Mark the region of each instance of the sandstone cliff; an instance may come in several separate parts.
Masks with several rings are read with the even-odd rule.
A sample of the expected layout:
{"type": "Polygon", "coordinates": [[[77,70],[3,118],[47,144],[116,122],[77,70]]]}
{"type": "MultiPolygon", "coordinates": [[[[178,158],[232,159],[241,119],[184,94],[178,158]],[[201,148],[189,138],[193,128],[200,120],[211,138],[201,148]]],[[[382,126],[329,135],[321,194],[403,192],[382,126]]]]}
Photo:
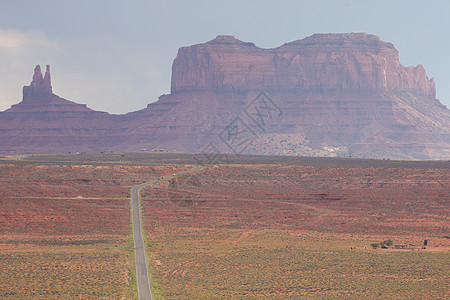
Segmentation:
{"type": "Polygon", "coordinates": [[[405,68],[400,64],[397,51],[392,44],[383,42],[376,36],[362,33],[353,34],[317,34],[307,38],[289,43],[274,49],[260,49],[252,43],[244,43],[230,36],[219,36],[208,43],[180,48],[173,64],[172,73],[172,92],[211,90],[218,91],[274,90],[323,91],[357,91],[361,92],[372,91],[409,92],[413,94],[435,97],[435,88],[433,80],[428,79],[423,66],[405,68]]]}
{"type": "Polygon", "coordinates": [[[23,86],[23,100],[9,109],[0,113],[0,153],[46,153],[80,151],[102,151],[118,138],[118,132],[114,128],[116,116],[112,116],[104,112],[98,112],[90,109],[85,105],[66,100],[52,93],[50,67],[47,65],[45,76],[42,75],[41,69],[39,65],[35,68],[32,81],[29,86],[23,86]]]}
{"type": "MultiPolygon", "coordinates": [[[[332,155],[365,157],[426,158],[450,158],[449,142],[450,138],[449,110],[436,99],[434,80],[428,78],[422,65],[405,67],[399,62],[398,52],[392,44],[381,41],[378,36],[361,33],[346,34],[318,34],[271,49],[262,49],[251,43],[242,42],[231,36],[220,36],[207,43],[180,48],[172,68],[172,94],[162,99],[158,103],[173,102],[173,99],[191,99],[189,103],[209,103],[195,109],[203,117],[186,120],[182,115],[191,114],[187,105],[173,108],[179,115],[178,123],[189,124],[197,128],[206,123],[209,129],[206,140],[210,140],[219,135],[225,126],[223,117],[217,118],[221,112],[226,111],[237,117],[261,90],[267,92],[285,113],[267,132],[259,133],[258,138],[249,148],[251,153],[301,155],[332,155]],[[221,102],[221,108],[211,109],[217,105],[221,102]],[[205,112],[209,112],[205,117],[201,114],[205,112]]],[[[197,135],[194,140],[199,143],[193,147],[201,147],[202,139],[197,135]]]]}
{"type": "Polygon", "coordinates": [[[206,43],[180,48],[173,63],[171,94],[162,96],[143,110],[123,115],[110,115],[61,98],[52,93],[49,66],[44,77],[37,66],[31,84],[23,88],[23,101],[0,114],[0,153],[100,151],[125,151],[147,149],[196,152],[204,150],[212,143],[217,149],[226,152],[265,154],[368,157],[374,158],[423,159],[450,159],[450,112],[435,97],[435,86],[433,80],[428,78],[423,66],[405,67],[400,64],[397,51],[392,44],[381,41],[377,36],[361,33],[345,34],[318,34],[271,49],[262,49],[251,43],[241,41],[231,36],[220,36],[206,43]],[[266,112],[265,117],[273,113],[279,116],[262,128],[247,111],[261,91],[278,107],[266,112]],[[224,138],[224,131],[240,121],[250,129],[250,142],[241,142],[239,151],[230,146],[224,138]]]}

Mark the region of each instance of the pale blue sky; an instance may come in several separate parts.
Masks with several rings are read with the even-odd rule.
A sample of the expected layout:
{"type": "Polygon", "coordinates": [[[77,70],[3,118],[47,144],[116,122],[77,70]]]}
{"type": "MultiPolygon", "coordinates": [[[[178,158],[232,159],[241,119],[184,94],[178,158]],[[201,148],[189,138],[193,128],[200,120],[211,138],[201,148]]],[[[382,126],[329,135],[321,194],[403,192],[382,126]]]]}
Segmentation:
{"type": "Polygon", "coordinates": [[[51,64],[54,92],[67,99],[85,104],[94,109],[117,113],[123,113],[140,109],[155,101],[159,95],[170,92],[171,65],[179,47],[205,42],[221,34],[233,35],[240,40],[253,42],[259,47],[270,48],[317,33],[364,32],[378,35],[384,41],[393,43],[400,53],[400,61],[405,66],[423,64],[429,77],[434,77],[437,88],[437,98],[450,108],[450,0],[427,1],[369,0],[254,1],[198,1],[128,1],[94,0],[61,1],[49,0],[0,0],[0,110],[4,110],[21,100],[22,86],[30,83],[33,69],[36,64],[51,64]]]}

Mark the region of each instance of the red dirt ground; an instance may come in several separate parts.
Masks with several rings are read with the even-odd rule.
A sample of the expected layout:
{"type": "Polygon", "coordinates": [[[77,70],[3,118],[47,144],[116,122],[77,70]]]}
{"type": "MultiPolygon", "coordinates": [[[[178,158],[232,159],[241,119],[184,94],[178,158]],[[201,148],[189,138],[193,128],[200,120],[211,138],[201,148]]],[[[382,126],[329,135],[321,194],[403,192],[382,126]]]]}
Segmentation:
{"type": "Polygon", "coordinates": [[[191,298],[318,298],[325,299],[356,298],[367,299],[383,295],[389,298],[442,298],[448,291],[448,276],[445,271],[450,243],[448,221],[450,192],[449,169],[444,161],[435,168],[408,167],[408,163],[397,167],[387,167],[374,161],[372,166],[357,167],[358,160],[331,167],[282,163],[266,164],[208,166],[202,171],[151,187],[144,191],[144,221],[149,243],[148,251],[154,259],[153,272],[161,286],[161,294],[168,299],[191,298]],[[396,244],[411,243],[419,247],[425,238],[430,242],[426,251],[372,249],[371,243],[384,241],[390,239],[396,244]]]}
{"type": "Polygon", "coordinates": [[[31,163],[4,163],[0,164],[0,270],[0,299],[130,299],[133,294],[134,281],[132,256],[130,216],[130,190],[132,186],[186,169],[181,166],[67,165],[52,163],[39,164],[31,163]]]}
{"type": "Polygon", "coordinates": [[[184,167],[162,166],[109,166],[73,165],[5,164],[0,164],[0,234],[7,234],[15,233],[41,235],[54,234],[65,235],[108,234],[128,234],[130,230],[129,192],[132,186],[154,179],[162,175],[171,174],[176,171],[185,169],[184,167]]]}
{"type": "Polygon", "coordinates": [[[449,168],[419,169],[375,167],[365,168],[331,168],[307,166],[267,165],[221,165],[207,168],[188,178],[161,184],[158,189],[147,189],[143,195],[146,199],[144,213],[147,220],[152,220],[151,224],[191,225],[208,227],[251,228],[272,228],[304,230],[326,233],[337,233],[370,236],[394,236],[417,242],[432,237],[435,242],[446,243],[444,236],[449,233],[448,222],[450,191],[449,168]]]}

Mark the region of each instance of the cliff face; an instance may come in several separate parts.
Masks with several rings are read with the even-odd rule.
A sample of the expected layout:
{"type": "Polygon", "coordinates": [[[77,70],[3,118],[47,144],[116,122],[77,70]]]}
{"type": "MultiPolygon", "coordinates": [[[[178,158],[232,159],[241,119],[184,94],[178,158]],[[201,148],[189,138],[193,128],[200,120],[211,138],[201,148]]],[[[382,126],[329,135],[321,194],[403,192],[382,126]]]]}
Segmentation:
{"type": "Polygon", "coordinates": [[[353,34],[317,34],[307,38],[289,43],[274,49],[260,49],[252,43],[244,43],[230,36],[219,36],[215,39],[204,44],[180,48],[172,68],[172,92],[211,90],[216,91],[276,90],[322,91],[388,91],[393,92],[406,91],[414,94],[435,97],[435,88],[433,80],[428,80],[423,66],[405,68],[400,64],[397,51],[392,44],[383,42],[376,36],[362,33],[353,34]]]}
{"type": "Polygon", "coordinates": [[[117,116],[112,116],[104,112],[98,112],[90,109],[85,105],[66,100],[52,93],[50,67],[47,65],[45,76],[42,75],[41,69],[39,65],[35,68],[32,81],[29,86],[23,86],[23,100],[9,109],[0,113],[0,153],[46,153],[80,151],[103,151],[103,147],[107,147],[117,138],[118,132],[114,127],[117,116]]]}
{"type": "MultiPolygon", "coordinates": [[[[270,132],[259,133],[257,140],[249,147],[250,153],[302,155],[335,155],[364,157],[427,158],[450,158],[449,144],[450,136],[449,111],[435,99],[435,87],[433,79],[428,78],[422,65],[405,67],[400,64],[397,51],[392,44],[381,41],[377,36],[361,33],[345,34],[318,34],[271,49],[262,49],[251,43],[242,42],[231,36],[220,36],[206,43],[180,48],[172,66],[172,94],[159,102],[182,98],[201,103],[208,102],[214,107],[220,102],[223,106],[212,112],[210,107],[196,108],[197,112],[211,111],[208,116],[183,121],[193,127],[208,124],[211,133],[206,140],[216,138],[226,125],[221,117],[212,122],[210,116],[216,116],[223,110],[233,111],[234,116],[239,116],[260,90],[268,93],[284,112],[283,117],[272,126],[270,132]],[[232,105],[225,99],[235,96],[232,105]]],[[[187,105],[182,107],[178,121],[182,123],[183,115],[188,113],[187,105]]],[[[197,135],[195,141],[202,140],[197,135]]]]}
{"type": "Polygon", "coordinates": [[[381,41],[377,36],[360,33],[353,34],[318,34],[271,49],[263,49],[230,36],[220,36],[207,43],[180,48],[172,68],[172,86],[170,95],[164,95],[145,109],[124,115],[110,115],[61,98],[52,93],[49,66],[43,77],[39,65],[35,70],[31,84],[23,88],[23,101],[0,114],[0,153],[103,151],[135,151],[143,148],[195,152],[204,150],[211,142],[223,152],[237,151],[226,146],[225,131],[236,118],[250,128],[250,143],[240,139],[241,153],[258,154],[368,157],[372,158],[423,159],[450,159],[450,111],[436,99],[433,79],[428,79],[423,66],[405,67],[400,64],[397,51],[392,44],[381,41]],[[267,107],[261,103],[253,108],[259,111],[257,117],[263,118],[275,113],[281,117],[275,118],[262,130],[248,110],[262,91],[277,107],[264,111],[267,107]]]}

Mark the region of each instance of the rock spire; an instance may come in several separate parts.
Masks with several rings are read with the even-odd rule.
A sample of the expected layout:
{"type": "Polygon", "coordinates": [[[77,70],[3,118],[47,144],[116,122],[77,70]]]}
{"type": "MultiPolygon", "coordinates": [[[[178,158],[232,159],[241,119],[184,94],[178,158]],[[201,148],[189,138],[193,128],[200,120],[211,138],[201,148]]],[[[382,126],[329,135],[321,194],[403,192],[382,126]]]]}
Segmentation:
{"type": "Polygon", "coordinates": [[[26,102],[42,101],[44,99],[48,99],[52,95],[52,91],[50,70],[50,66],[47,64],[46,69],[45,76],[42,75],[41,69],[39,65],[37,65],[34,70],[33,78],[31,84],[23,87],[23,101],[26,102]]]}

